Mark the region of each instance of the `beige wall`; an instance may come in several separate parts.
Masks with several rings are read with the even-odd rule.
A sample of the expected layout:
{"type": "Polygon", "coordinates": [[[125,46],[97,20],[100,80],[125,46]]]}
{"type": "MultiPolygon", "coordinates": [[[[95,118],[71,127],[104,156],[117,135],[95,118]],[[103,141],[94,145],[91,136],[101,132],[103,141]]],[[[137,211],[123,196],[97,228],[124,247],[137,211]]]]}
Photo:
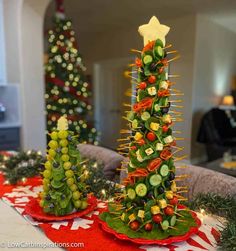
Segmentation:
{"type": "Polygon", "coordinates": [[[201,160],[204,155],[204,147],[196,142],[197,133],[202,115],[213,107],[217,106],[224,95],[229,94],[232,76],[236,75],[236,34],[222,26],[214,22],[210,19],[203,15],[197,15],[195,58],[194,71],[193,98],[192,109],[193,117],[192,138],[192,152],[191,156],[193,160],[201,160]]]}
{"type": "Polygon", "coordinates": [[[44,12],[49,0],[4,0],[4,16],[6,36],[6,46],[7,78],[8,82],[13,82],[20,85],[21,122],[22,122],[21,135],[22,143],[21,141],[22,149],[37,149],[44,150],[46,146],[45,124],[44,105],[44,84],[43,61],[43,30],[44,12]]]}

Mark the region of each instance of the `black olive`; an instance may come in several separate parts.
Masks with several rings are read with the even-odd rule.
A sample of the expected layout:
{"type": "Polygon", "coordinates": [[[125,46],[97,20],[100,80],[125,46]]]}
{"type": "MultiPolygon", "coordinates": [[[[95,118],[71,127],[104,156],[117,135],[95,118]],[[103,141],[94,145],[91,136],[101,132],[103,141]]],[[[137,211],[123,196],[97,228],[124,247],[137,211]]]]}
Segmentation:
{"type": "Polygon", "coordinates": [[[67,140],[70,141],[72,140],[72,136],[70,135],[68,135],[67,140]]]}
{"type": "Polygon", "coordinates": [[[153,71],[155,71],[157,67],[156,63],[153,62],[150,66],[150,70],[153,71]]]}
{"type": "Polygon", "coordinates": [[[61,148],[60,147],[56,149],[56,152],[59,153],[61,152],[61,148]]]}
{"type": "Polygon", "coordinates": [[[158,189],[158,193],[161,194],[163,194],[165,190],[163,186],[160,186],[158,189]]]}
{"type": "Polygon", "coordinates": [[[61,196],[61,200],[62,198],[64,200],[66,197],[63,193],[61,196]]]}
{"type": "Polygon", "coordinates": [[[77,167],[75,166],[73,166],[72,165],[71,170],[76,171],[77,169],[77,167]]]}
{"type": "Polygon", "coordinates": [[[165,107],[161,109],[162,113],[165,114],[169,112],[169,108],[167,107],[165,107]]]}
{"type": "Polygon", "coordinates": [[[48,193],[45,197],[45,198],[48,202],[51,198],[51,197],[48,193]]]}
{"type": "Polygon", "coordinates": [[[169,177],[169,179],[170,181],[175,179],[175,175],[174,172],[170,172],[169,177]]]}
{"type": "Polygon", "coordinates": [[[153,197],[153,192],[151,191],[149,191],[147,197],[150,199],[154,198],[153,197]]]}
{"type": "Polygon", "coordinates": [[[52,202],[49,206],[49,208],[52,208],[50,209],[54,208],[54,204],[52,202]]]}
{"type": "Polygon", "coordinates": [[[166,180],[165,183],[165,187],[167,187],[167,188],[171,186],[171,182],[168,180],[166,180]]]}
{"type": "Polygon", "coordinates": [[[138,206],[136,202],[135,204],[133,201],[132,206],[135,208],[138,206]]]}
{"type": "Polygon", "coordinates": [[[78,182],[80,181],[80,177],[78,177],[76,178],[78,182]]]}

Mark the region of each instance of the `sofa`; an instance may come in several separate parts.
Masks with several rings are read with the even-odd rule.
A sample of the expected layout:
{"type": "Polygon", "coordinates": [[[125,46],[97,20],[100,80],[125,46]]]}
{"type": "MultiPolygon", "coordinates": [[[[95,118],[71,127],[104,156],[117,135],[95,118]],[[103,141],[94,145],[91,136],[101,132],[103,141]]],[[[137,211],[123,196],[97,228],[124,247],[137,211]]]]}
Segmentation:
{"type": "MultiPolygon", "coordinates": [[[[230,194],[231,195],[236,195],[236,178],[198,166],[191,165],[182,163],[176,163],[177,170],[175,175],[187,174],[189,177],[183,181],[178,183],[181,186],[189,186],[189,193],[185,195],[190,199],[199,193],[206,193],[211,192],[223,196],[230,194]],[[186,166],[188,168],[180,168],[186,166]]],[[[125,160],[125,158],[114,151],[98,146],[82,144],[78,146],[82,156],[89,158],[96,159],[104,163],[104,174],[107,178],[111,180],[116,181],[117,174],[121,175],[120,176],[120,183],[126,177],[127,173],[125,170],[120,172],[116,169],[119,169],[121,165],[121,161],[125,160]]]]}

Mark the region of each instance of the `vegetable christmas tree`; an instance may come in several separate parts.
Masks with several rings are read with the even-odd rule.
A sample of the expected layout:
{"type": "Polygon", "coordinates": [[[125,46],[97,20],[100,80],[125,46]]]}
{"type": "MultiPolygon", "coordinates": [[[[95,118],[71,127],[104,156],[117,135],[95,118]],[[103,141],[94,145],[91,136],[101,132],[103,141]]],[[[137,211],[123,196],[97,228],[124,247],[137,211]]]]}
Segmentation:
{"type": "Polygon", "coordinates": [[[52,214],[59,216],[69,214],[76,210],[82,210],[87,208],[86,186],[84,182],[87,177],[87,171],[82,166],[81,157],[79,152],[77,149],[78,142],[77,137],[74,133],[68,130],[68,122],[65,117],[61,117],[58,121],[57,130],[50,133],[51,139],[48,144],[49,150],[48,148],[47,160],[45,164],[45,169],[43,173],[43,191],[40,195],[41,198],[40,205],[43,209],[45,213],[52,214]]]}
{"type": "Polygon", "coordinates": [[[77,46],[75,37],[75,33],[72,27],[72,22],[64,17],[63,0],[57,0],[57,11],[54,20],[54,27],[48,31],[48,41],[49,45],[48,50],[48,58],[45,66],[46,88],[46,92],[45,96],[46,102],[47,126],[47,130],[52,132],[56,127],[56,122],[61,115],[67,114],[70,130],[71,130],[80,134],[80,142],[96,143],[97,133],[95,128],[93,128],[93,123],[89,119],[91,120],[92,112],[91,99],[90,101],[91,93],[90,87],[86,80],[84,71],[86,70],[82,62],[82,59],[77,46]]]}
{"type": "Polygon", "coordinates": [[[135,63],[131,66],[137,69],[137,76],[131,75],[132,80],[136,85],[136,102],[132,107],[132,111],[127,113],[127,120],[129,121],[130,129],[121,131],[130,135],[126,138],[120,140],[124,142],[127,140],[130,142],[121,144],[120,150],[129,149],[128,175],[124,182],[125,186],[124,193],[117,196],[109,206],[109,211],[102,214],[101,219],[105,221],[109,227],[132,238],[158,239],[164,239],[170,236],[176,236],[186,234],[191,226],[195,226],[195,222],[190,211],[179,206],[180,202],[186,199],[180,194],[187,191],[185,188],[177,187],[176,180],[183,177],[176,177],[173,152],[182,149],[176,146],[176,139],[173,135],[172,127],[175,122],[180,120],[178,116],[180,113],[170,108],[174,107],[178,107],[171,98],[172,95],[178,95],[179,92],[172,88],[173,83],[168,79],[170,76],[167,71],[169,62],[174,59],[167,59],[168,55],[177,51],[167,51],[171,46],[165,46],[165,37],[169,31],[169,27],[160,24],[156,17],[152,17],[149,23],[139,27],[139,31],[144,38],[144,47],[142,51],[132,50],[139,53],[141,58],[136,58],[135,63]]]}

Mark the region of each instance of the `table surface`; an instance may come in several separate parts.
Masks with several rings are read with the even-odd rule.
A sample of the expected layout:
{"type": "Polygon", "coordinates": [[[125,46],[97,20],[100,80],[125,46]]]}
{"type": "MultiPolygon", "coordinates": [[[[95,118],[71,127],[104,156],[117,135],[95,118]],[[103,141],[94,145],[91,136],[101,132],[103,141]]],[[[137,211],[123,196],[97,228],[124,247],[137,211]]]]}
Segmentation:
{"type": "Polygon", "coordinates": [[[213,162],[206,163],[205,167],[212,170],[226,174],[232,176],[236,177],[236,169],[229,169],[221,167],[221,163],[223,162],[223,159],[219,159],[212,161],[213,162]]]}
{"type": "MultiPolygon", "coordinates": [[[[5,245],[17,243],[23,243],[28,242],[44,244],[48,244],[52,243],[45,235],[40,229],[33,226],[28,222],[19,214],[17,213],[15,209],[11,207],[6,204],[0,199],[0,216],[1,214],[0,221],[0,250],[4,250],[1,245],[4,243],[5,245]]],[[[41,248],[33,248],[32,250],[38,251],[39,250],[61,251],[63,249],[57,248],[49,248],[45,249],[41,248]]],[[[5,250],[17,251],[30,250],[25,248],[7,248],[6,246],[5,250]]]]}

